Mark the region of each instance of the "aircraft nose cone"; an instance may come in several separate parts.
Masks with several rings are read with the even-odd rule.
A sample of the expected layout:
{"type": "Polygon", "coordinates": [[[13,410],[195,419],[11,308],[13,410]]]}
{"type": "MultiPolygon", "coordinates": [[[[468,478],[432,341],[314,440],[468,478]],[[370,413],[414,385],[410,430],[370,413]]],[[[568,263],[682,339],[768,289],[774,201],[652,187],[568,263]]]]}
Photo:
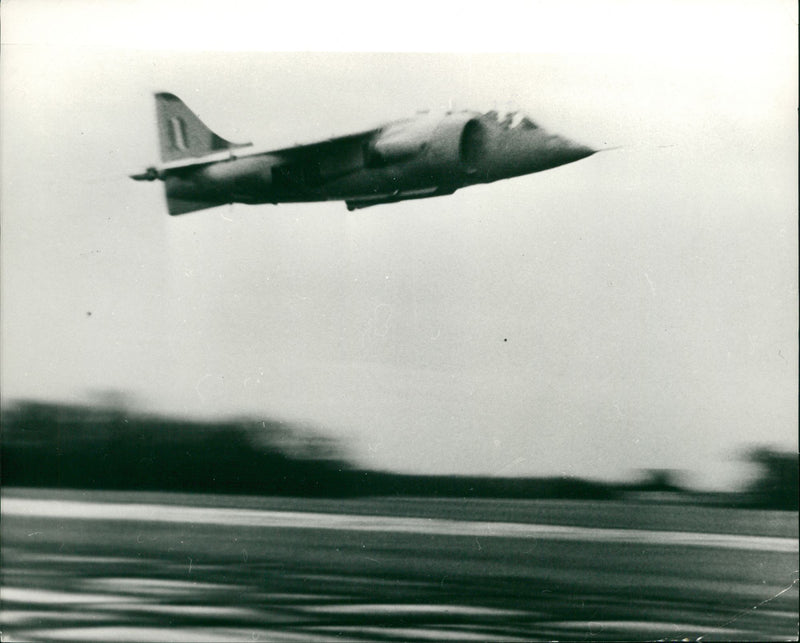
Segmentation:
{"type": "Polygon", "coordinates": [[[584,145],[578,144],[573,152],[576,154],[577,158],[576,160],[588,157],[596,153],[597,150],[584,145]]]}
{"type": "Polygon", "coordinates": [[[563,158],[563,163],[573,162],[590,156],[596,153],[594,149],[561,136],[557,136],[554,147],[554,151],[563,158]]]}
{"type": "Polygon", "coordinates": [[[541,144],[536,148],[534,156],[536,163],[536,171],[552,168],[571,163],[595,154],[597,150],[559,135],[547,134],[541,144]]]}

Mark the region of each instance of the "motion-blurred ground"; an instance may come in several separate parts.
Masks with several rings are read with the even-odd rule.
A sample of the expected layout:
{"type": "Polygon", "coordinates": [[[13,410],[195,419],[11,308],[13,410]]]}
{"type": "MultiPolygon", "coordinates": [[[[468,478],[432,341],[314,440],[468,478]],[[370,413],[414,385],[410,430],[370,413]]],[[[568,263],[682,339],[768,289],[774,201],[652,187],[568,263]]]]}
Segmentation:
{"type": "Polygon", "coordinates": [[[269,498],[135,492],[4,489],[2,509],[2,628],[4,641],[114,641],[571,640],[766,640],[790,640],[798,637],[798,529],[796,512],[608,501],[549,500],[323,499],[269,498]]]}

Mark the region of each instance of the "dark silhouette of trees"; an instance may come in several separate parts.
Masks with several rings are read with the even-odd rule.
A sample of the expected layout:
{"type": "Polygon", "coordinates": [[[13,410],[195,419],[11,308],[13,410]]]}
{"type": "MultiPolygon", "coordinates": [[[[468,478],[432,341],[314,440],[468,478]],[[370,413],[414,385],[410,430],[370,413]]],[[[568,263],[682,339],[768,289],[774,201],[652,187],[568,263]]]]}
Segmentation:
{"type": "MultiPolygon", "coordinates": [[[[272,419],[237,418],[214,421],[160,416],[137,411],[125,396],[114,392],[94,395],[92,403],[78,404],[19,401],[2,409],[2,445],[0,452],[2,483],[9,486],[166,491],[305,496],[414,496],[476,498],[557,498],[606,499],[623,497],[627,494],[649,492],[653,498],[667,495],[691,502],[691,493],[681,486],[678,472],[661,469],[645,471],[638,482],[613,484],[568,477],[538,478],[502,478],[482,476],[412,475],[359,469],[348,461],[340,444],[312,429],[272,419]]],[[[760,447],[749,452],[748,458],[760,466],[761,474],[745,495],[721,494],[713,501],[724,505],[780,509],[798,509],[798,456],[760,447]]]]}
{"type": "Polygon", "coordinates": [[[379,495],[456,497],[565,498],[607,499],[618,494],[612,486],[569,477],[547,478],[498,478],[475,476],[410,475],[356,469],[345,459],[341,445],[313,430],[275,420],[231,419],[214,422],[152,415],[132,410],[130,402],[121,394],[95,393],[92,404],[59,404],[23,400],[3,409],[2,480],[5,485],[43,487],[183,491],[250,494],[312,496],[379,495]]]}
{"type": "Polygon", "coordinates": [[[760,467],[760,474],[750,487],[749,495],[754,506],[761,508],[797,510],[799,505],[798,498],[800,491],[800,482],[798,474],[800,468],[797,453],[779,451],[766,447],[759,447],[749,451],[748,459],[760,467]]]}
{"type": "Polygon", "coordinates": [[[68,405],[25,401],[3,409],[2,478],[4,484],[22,486],[191,491],[309,495],[338,495],[346,492],[347,472],[351,466],[341,457],[335,444],[311,432],[273,421],[229,420],[215,422],[170,418],[138,413],[119,406],[68,405]]]}

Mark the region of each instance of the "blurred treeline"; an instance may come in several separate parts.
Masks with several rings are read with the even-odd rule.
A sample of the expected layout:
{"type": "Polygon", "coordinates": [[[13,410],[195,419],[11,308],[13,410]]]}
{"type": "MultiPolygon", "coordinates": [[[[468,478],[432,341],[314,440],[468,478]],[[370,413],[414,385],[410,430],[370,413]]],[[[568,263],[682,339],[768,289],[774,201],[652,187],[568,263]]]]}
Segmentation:
{"type": "MultiPolygon", "coordinates": [[[[100,404],[66,404],[20,400],[2,409],[2,485],[15,486],[131,490],[191,491],[197,492],[332,497],[378,495],[464,497],[613,499],[639,494],[666,501],[687,502],[702,498],[679,484],[675,472],[665,470],[649,471],[636,483],[604,483],[570,477],[548,478],[504,478],[481,476],[445,476],[401,474],[360,469],[347,460],[340,444],[311,429],[282,421],[245,418],[208,421],[160,416],[130,409],[119,396],[110,395],[100,404]]],[[[751,451],[747,458],[761,467],[761,473],[746,494],[718,494],[704,501],[765,508],[798,509],[798,456],[762,448],[751,451]]]]}
{"type": "Polygon", "coordinates": [[[2,479],[3,485],[102,489],[157,490],[288,495],[335,495],[343,492],[341,475],[350,468],[338,454],[334,443],[317,434],[281,422],[244,419],[209,421],[173,418],[144,413],[113,405],[75,405],[22,401],[2,409],[2,479]]]}

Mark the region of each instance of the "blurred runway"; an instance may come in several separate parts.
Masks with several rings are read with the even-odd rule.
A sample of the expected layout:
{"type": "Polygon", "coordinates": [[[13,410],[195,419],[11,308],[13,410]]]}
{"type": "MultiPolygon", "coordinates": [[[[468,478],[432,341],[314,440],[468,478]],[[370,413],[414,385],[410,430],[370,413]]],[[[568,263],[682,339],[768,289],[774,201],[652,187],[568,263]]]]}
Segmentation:
{"type": "Polygon", "coordinates": [[[2,641],[246,641],[555,640],[751,639],[792,640],[798,636],[798,546],[796,513],[607,502],[396,499],[306,500],[155,494],[5,490],[2,500],[2,641]]]}

